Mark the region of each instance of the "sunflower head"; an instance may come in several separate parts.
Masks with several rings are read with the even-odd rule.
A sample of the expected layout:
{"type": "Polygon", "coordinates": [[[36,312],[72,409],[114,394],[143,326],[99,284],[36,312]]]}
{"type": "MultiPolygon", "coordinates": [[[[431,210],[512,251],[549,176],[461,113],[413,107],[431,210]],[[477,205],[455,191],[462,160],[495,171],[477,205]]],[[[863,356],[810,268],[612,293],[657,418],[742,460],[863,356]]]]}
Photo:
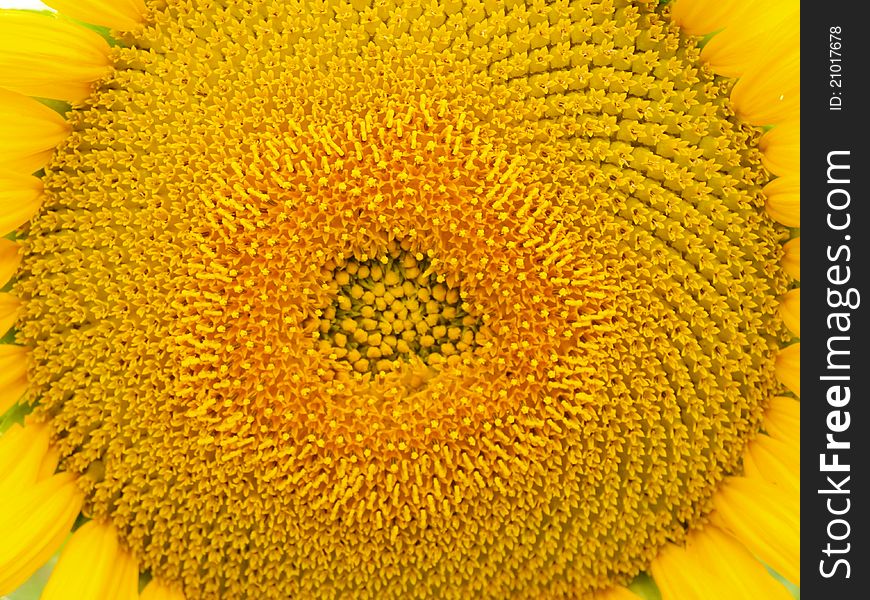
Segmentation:
{"type": "MultiPolygon", "coordinates": [[[[795,390],[799,346],[786,346],[799,322],[795,244],[786,225],[795,226],[793,100],[787,88],[758,84],[758,60],[733,53],[762,34],[739,24],[750,3],[733,0],[727,17],[704,2],[580,2],[178,0],[56,2],[63,16],[2,14],[0,26],[42,36],[39,50],[0,43],[0,112],[18,123],[0,138],[3,186],[13,191],[0,223],[18,233],[0,247],[0,274],[15,280],[0,302],[0,316],[15,326],[14,343],[1,346],[0,408],[27,406],[28,422],[0,438],[0,466],[27,449],[27,463],[0,482],[20,495],[0,496],[0,522],[34,504],[45,507],[32,522],[8,521],[18,535],[0,559],[0,594],[14,587],[57,549],[80,511],[88,520],[75,531],[45,592],[49,600],[85,585],[94,598],[136,598],[139,570],[151,576],[142,598],[501,598],[626,597],[629,580],[650,569],[667,600],[686,597],[709,572],[734,594],[748,577],[766,598],[785,594],[752,554],[796,581],[795,512],[770,506],[796,497],[796,400],[781,396],[795,390]],[[782,537],[771,543],[754,533],[757,520],[775,522],[782,537]],[[27,95],[69,100],[64,118],[27,95]],[[71,19],[112,27],[112,45],[71,19]],[[91,556],[103,557],[86,585],[78,567],[91,556]],[[701,53],[694,36],[725,27],[701,53]]],[[[783,69],[794,62],[786,35],[775,44],[783,69]]]]}

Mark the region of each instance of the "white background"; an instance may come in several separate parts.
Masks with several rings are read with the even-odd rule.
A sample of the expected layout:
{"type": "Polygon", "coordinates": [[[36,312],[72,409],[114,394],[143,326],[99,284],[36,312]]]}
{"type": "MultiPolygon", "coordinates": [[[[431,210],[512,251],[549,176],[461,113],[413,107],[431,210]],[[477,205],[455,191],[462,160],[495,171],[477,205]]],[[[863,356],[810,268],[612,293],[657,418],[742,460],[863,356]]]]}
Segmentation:
{"type": "Polygon", "coordinates": [[[46,9],[47,7],[43,3],[38,0],[0,0],[0,8],[13,8],[36,9],[46,9]]]}

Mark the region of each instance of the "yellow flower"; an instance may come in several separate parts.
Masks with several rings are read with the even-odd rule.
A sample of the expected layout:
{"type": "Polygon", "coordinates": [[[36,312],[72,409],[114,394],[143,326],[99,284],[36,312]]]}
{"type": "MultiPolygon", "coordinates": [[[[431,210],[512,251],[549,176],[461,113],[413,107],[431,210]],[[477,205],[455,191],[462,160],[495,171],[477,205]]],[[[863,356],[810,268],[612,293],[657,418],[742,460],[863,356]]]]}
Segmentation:
{"type": "Polygon", "coordinates": [[[797,1],[681,0],[666,5],[648,0],[411,0],[52,0],[59,15],[0,12],[0,227],[0,284],[0,325],[14,332],[0,348],[0,412],[27,416],[0,437],[0,595],[15,589],[60,547],[81,512],[42,598],[121,599],[142,599],[221,598],[632,598],[627,585],[641,572],[651,573],[665,600],[791,597],[765,565],[799,586],[799,237],[799,154],[798,5],[797,1]],[[63,117],[36,98],[69,102],[63,117]],[[113,29],[108,40],[82,22],[113,29]]]}

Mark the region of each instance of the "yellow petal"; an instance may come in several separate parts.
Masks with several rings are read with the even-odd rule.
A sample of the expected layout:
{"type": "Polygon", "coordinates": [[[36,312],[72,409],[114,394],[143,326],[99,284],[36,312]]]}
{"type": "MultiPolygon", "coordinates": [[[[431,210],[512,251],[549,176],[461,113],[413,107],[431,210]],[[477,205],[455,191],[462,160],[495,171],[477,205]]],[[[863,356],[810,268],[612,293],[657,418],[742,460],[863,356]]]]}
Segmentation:
{"type": "Polygon", "coordinates": [[[775,125],[799,118],[800,102],[800,54],[798,48],[786,48],[780,56],[771,56],[769,61],[759,62],[741,76],[732,89],[731,100],[739,117],[753,125],[775,125]]]}
{"type": "Polygon", "coordinates": [[[759,478],[751,477],[730,477],[714,495],[714,504],[718,517],[727,529],[754,554],[793,584],[800,585],[800,498],[786,487],[779,487],[759,478]]]}
{"type": "Polygon", "coordinates": [[[138,562],[129,552],[119,549],[118,553],[107,590],[112,590],[110,597],[114,600],[138,600],[139,596],[138,590],[139,578],[138,562]]]}
{"type": "Polygon", "coordinates": [[[10,293],[0,293],[0,337],[4,336],[14,325],[17,319],[17,315],[21,305],[20,300],[10,293]]]}
{"type": "Polygon", "coordinates": [[[88,23],[104,26],[123,31],[127,31],[135,29],[144,23],[146,10],[144,0],[44,0],[45,4],[70,17],[88,23]]]}
{"type": "Polygon", "coordinates": [[[603,592],[596,592],[594,595],[594,600],[640,600],[640,597],[635,594],[627,588],[623,586],[615,586],[603,592]]]}
{"type": "Polygon", "coordinates": [[[799,446],[800,440],[800,402],[792,398],[781,396],[772,398],[765,414],[764,429],[770,436],[795,446],[799,446]]]}
{"type": "Polygon", "coordinates": [[[3,161],[3,167],[15,169],[27,173],[35,173],[44,167],[51,159],[54,152],[54,148],[44,151],[3,161]]]}
{"type": "Polygon", "coordinates": [[[3,169],[0,173],[0,236],[8,234],[29,220],[40,208],[43,189],[43,184],[39,178],[28,175],[24,175],[3,169]]]}
{"type": "Polygon", "coordinates": [[[39,472],[37,476],[37,482],[46,479],[54,474],[57,470],[60,457],[58,450],[54,446],[49,446],[48,450],[43,458],[39,468],[39,472]]]}
{"type": "Polygon", "coordinates": [[[699,580],[686,562],[687,553],[685,548],[669,543],[660,552],[650,564],[650,572],[661,594],[663,600],[692,600],[704,598],[705,585],[699,580]]]}
{"type": "Polygon", "coordinates": [[[771,0],[756,5],[749,18],[733,21],[707,43],[702,50],[701,58],[718,74],[729,77],[739,77],[758,65],[759,61],[768,61],[771,54],[776,55],[780,54],[787,48],[798,47],[800,42],[799,15],[799,3],[792,0],[771,0]],[[767,48],[767,52],[758,52],[759,47],[767,48]]]}
{"type": "Polygon", "coordinates": [[[766,209],[771,218],[789,227],[800,227],[800,176],[787,176],[774,179],[764,187],[764,192],[767,198],[766,209]]]}
{"type": "Polygon", "coordinates": [[[0,528],[3,532],[3,542],[0,546],[0,596],[10,593],[22,584],[58,550],[66,538],[81,509],[84,495],[77,488],[73,474],[61,473],[39,483],[19,494],[0,496],[0,528]]]}
{"type": "Polygon", "coordinates": [[[27,349],[23,347],[9,344],[0,344],[0,414],[4,413],[18,401],[27,389],[27,349]]]}
{"type": "Polygon", "coordinates": [[[800,397],[800,343],[796,343],[780,349],[776,359],[775,368],[777,378],[791,391],[800,397]]]}
{"type": "Polygon", "coordinates": [[[744,464],[744,471],[747,477],[754,478],[760,478],[783,489],[784,492],[798,496],[800,489],[800,444],[790,444],[767,435],[761,434],[749,444],[746,452],[744,464]]]}
{"type": "Polygon", "coordinates": [[[20,262],[19,245],[12,241],[4,238],[0,238],[0,287],[5,286],[12,277],[17,269],[20,262]]]}
{"type": "Polygon", "coordinates": [[[798,337],[800,337],[800,288],[795,288],[786,293],[781,302],[780,307],[780,311],[784,324],[798,337]]]}
{"type": "Polygon", "coordinates": [[[0,11],[0,87],[27,95],[79,102],[91,93],[91,84],[105,75],[109,69],[109,46],[103,37],[95,32],[47,13],[28,11],[0,11]]]}
{"type": "Polygon", "coordinates": [[[137,598],[138,572],[135,561],[119,545],[114,527],[90,521],[77,530],[64,548],[43,592],[40,600],[68,600],[72,598],[79,600],[124,600],[137,598]]]}
{"type": "Polygon", "coordinates": [[[773,173],[779,176],[796,175],[800,173],[800,124],[798,120],[792,120],[777,125],[763,135],[759,141],[759,147],[763,153],[762,159],[765,167],[773,173]]]}
{"type": "Polygon", "coordinates": [[[784,269],[790,276],[799,281],[800,279],[800,237],[796,237],[783,245],[784,253],[782,264],[784,269]]]}
{"type": "Polygon", "coordinates": [[[0,436],[0,491],[4,494],[15,494],[19,490],[31,487],[37,483],[43,461],[47,453],[49,445],[49,428],[44,424],[29,424],[25,426],[15,424],[0,436]]]}
{"type": "Polygon", "coordinates": [[[185,596],[182,592],[163,583],[156,579],[152,579],[142,592],[140,596],[140,600],[185,600],[185,596]]]}
{"type": "Polygon", "coordinates": [[[69,126],[61,116],[46,106],[24,95],[0,89],[0,122],[4,123],[0,131],[0,164],[15,169],[21,169],[28,174],[40,169],[50,157],[52,151],[68,134],[69,126]]]}
{"type": "Polygon", "coordinates": [[[707,0],[677,0],[671,4],[671,17],[687,34],[694,35],[705,35],[722,29],[730,24],[734,18],[747,10],[749,3],[745,0],[723,0],[719,2],[711,2],[707,0]]]}
{"type": "Polygon", "coordinates": [[[789,600],[791,596],[784,586],[777,582],[757,560],[734,538],[716,527],[709,525],[700,530],[691,532],[688,536],[685,548],[669,544],[652,563],[651,570],[663,600],[729,600],[742,599],[789,600]]]}

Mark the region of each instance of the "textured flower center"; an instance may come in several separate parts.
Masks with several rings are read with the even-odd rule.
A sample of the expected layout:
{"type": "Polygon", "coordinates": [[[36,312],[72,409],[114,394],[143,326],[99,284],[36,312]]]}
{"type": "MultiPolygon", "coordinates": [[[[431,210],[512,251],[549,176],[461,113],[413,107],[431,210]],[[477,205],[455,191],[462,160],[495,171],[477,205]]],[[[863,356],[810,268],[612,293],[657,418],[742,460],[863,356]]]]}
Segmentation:
{"type": "Polygon", "coordinates": [[[335,300],[317,320],[317,328],[324,340],[321,348],[351,363],[356,372],[392,373],[414,357],[422,363],[433,366],[444,364],[454,367],[470,361],[475,345],[476,319],[466,311],[471,306],[461,301],[460,290],[439,279],[423,254],[412,255],[395,244],[392,250],[379,259],[360,262],[352,260],[342,265],[334,274],[333,282],[339,287],[335,300]]]}
{"type": "Polygon", "coordinates": [[[183,585],[188,598],[557,598],[578,596],[635,576],[667,540],[678,541],[707,514],[718,481],[739,469],[745,442],[757,432],[766,400],[778,389],[772,364],[784,332],[775,315],[787,282],[778,265],[785,231],[765,218],[759,186],[767,180],[754,146],[759,132],[737,123],[727,103],[728,85],[698,65],[698,50],[668,20],[658,2],[399,2],[166,0],[151,2],[153,25],[124,38],[114,52],[115,72],[69,117],[73,132],[46,170],[44,209],[27,231],[16,294],[25,301],[17,341],[32,348],[29,380],[37,417],[50,421],[64,469],[83,475],[89,517],[112,520],[145,569],[183,585]]]}

